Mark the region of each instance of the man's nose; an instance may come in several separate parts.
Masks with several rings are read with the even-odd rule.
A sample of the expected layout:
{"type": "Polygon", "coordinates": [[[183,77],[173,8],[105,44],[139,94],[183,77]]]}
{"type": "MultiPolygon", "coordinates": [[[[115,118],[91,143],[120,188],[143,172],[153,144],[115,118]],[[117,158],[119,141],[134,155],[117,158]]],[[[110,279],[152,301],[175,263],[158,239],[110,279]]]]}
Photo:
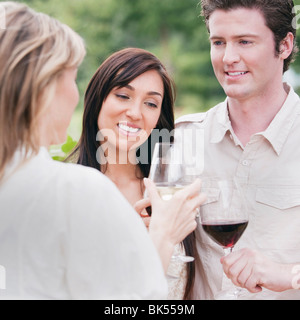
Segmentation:
{"type": "Polygon", "coordinates": [[[224,64],[229,65],[231,65],[240,61],[240,55],[237,48],[232,44],[226,44],[225,50],[224,53],[223,60],[224,64]]]}

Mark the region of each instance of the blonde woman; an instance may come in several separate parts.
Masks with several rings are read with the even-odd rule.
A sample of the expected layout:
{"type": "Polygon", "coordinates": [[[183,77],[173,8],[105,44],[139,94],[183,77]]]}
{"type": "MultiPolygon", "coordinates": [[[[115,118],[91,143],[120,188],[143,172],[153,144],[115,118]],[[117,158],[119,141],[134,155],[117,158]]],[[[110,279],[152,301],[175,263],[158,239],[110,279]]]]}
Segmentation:
{"type": "Polygon", "coordinates": [[[93,169],[77,165],[55,162],[48,155],[47,148],[54,143],[62,143],[66,137],[66,130],[78,101],[78,90],[75,82],[77,69],[84,57],[85,51],[82,39],[68,27],[44,14],[35,12],[24,5],[11,2],[1,2],[1,12],[5,11],[6,29],[0,31],[0,242],[0,263],[6,271],[6,289],[2,294],[6,298],[29,299],[135,299],[164,298],[168,292],[164,274],[175,244],[179,242],[196,227],[195,217],[196,211],[202,200],[199,196],[199,182],[177,194],[173,201],[166,204],[159,197],[152,183],[147,183],[153,209],[149,235],[140,218],[108,178],[93,169]]]}

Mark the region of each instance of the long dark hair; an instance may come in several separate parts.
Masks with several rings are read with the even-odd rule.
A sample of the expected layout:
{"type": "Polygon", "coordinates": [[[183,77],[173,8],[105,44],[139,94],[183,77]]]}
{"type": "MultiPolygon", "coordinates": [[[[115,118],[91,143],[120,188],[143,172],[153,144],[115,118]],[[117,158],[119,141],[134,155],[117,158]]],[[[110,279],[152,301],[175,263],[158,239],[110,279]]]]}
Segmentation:
{"type": "MultiPolygon", "coordinates": [[[[98,125],[98,119],[103,103],[109,94],[114,88],[126,86],[136,78],[146,72],[152,70],[156,70],[161,77],[164,85],[164,95],[161,112],[158,122],[155,129],[161,130],[166,129],[171,133],[174,129],[174,113],[175,87],[166,70],[158,58],[148,51],[136,48],[127,48],[113,54],[102,63],[90,81],[85,94],[82,133],[78,144],[72,155],[76,155],[77,163],[94,168],[101,171],[101,167],[96,156],[100,144],[96,137],[99,130],[98,125]]],[[[137,149],[137,156],[147,148],[148,161],[139,162],[138,165],[144,177],[148,177],[150,168],[152,151],[155,144],[155,136],[150,135],[146,142],[137,149]]]]}
{"type": "MultiPolygon", "coordinates": [[[[148,177],[150,169],[153,149],[156,142],[162,142],[166,139],[173,140],[174,120],[175,85],[169,76],[165,68],[158,58],[151,53],[145,50],[136,48],[127,48],[113,54],[104,61],[95,73],[90,81],[85,94],[82,133],[78,144],[68,159],[75,157],[77,158],[77,163],[86,166],[92,167],[100,171],[104,169],[97,160],[97,150],[101,147],[99,142],[96,137],[99,130],[98,125],[98,119],[103,103],[111,91],[115,88],[124,87],[134,80],[134,79],[148,71],[153,70],[157,71],[163,81],[164,89],[164,94],[161,112],[158,122],[154,131],[166,130],[172,135],[150,135],[145,143],[137,149],[137,160],[141,154],[146,154],[148,158],[147,161],[139,161],[138,164],[143,177],[148,177]]],[[[189,298],[192,290],[195,276],[195,269],[194,264],[190,264],[188,271],[188,279],[185,292],[184,299],[189,298]]],[[[184,240],[183,244],[188,255],[195,255],[193,233],[184,240]]]]}

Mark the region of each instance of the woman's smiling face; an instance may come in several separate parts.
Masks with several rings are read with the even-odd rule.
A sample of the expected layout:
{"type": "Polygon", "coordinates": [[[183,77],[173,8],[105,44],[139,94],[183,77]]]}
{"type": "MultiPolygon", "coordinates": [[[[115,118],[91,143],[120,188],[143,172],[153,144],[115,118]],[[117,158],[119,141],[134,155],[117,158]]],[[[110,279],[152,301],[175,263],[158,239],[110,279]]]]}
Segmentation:
{"type": "Polygon", "coordinates": [[[135,150],[147,140],[158,121],[161,113],[162,103],[164,95],[164,87],[162,79],[158,72],[154,70],[150,70],[137,77],[125,87],[114,87],[103,103],[98,119],[98,128],[107,139],[108,144],[115,147],[117,152],[135,150]]]}

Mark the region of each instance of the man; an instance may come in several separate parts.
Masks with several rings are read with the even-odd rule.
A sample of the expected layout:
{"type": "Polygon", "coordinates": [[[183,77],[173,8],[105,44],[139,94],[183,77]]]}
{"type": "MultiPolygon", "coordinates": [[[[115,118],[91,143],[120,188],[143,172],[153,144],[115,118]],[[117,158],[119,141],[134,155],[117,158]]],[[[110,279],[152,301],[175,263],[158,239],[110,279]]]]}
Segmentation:
{"type": "MultiPolygon", "coordinates": [[[[202,8],[210,37],[211,47],[211,59],[215,74],[227,96],[226,100],[205,113],[185,116],[177,121],[177,137],[185,131],[204,132],[204,163],[203,176],[221,176],[225,174],[235,178],[245,190],[249,212],[249,225],[235,247],[234,252],[222,258],[223,253],[222,248],[213,242],[203,231],[199,224],[197,231],[197,248],[202,264],[198,265],[194,293],[194,299],[211,299],[218,291],[234,286],[223,274],[223,270],[234,284],[246,288],[240,297],[244,299],[300,299],[300,151],[298,147],[300,139],[300,99],[289,85],[282,82],[283,74],[288,68],[297,50],[295,42],[296,31],[294,25],[295,19],[293,0],[201,0],[202,8]]],[[[208,198],[206,206],[210,206],[219,199],[217,190],[207,188],[208,198]]],[[[203,146],[196,145],[194,150],[201,150],[203,146]]]]}

